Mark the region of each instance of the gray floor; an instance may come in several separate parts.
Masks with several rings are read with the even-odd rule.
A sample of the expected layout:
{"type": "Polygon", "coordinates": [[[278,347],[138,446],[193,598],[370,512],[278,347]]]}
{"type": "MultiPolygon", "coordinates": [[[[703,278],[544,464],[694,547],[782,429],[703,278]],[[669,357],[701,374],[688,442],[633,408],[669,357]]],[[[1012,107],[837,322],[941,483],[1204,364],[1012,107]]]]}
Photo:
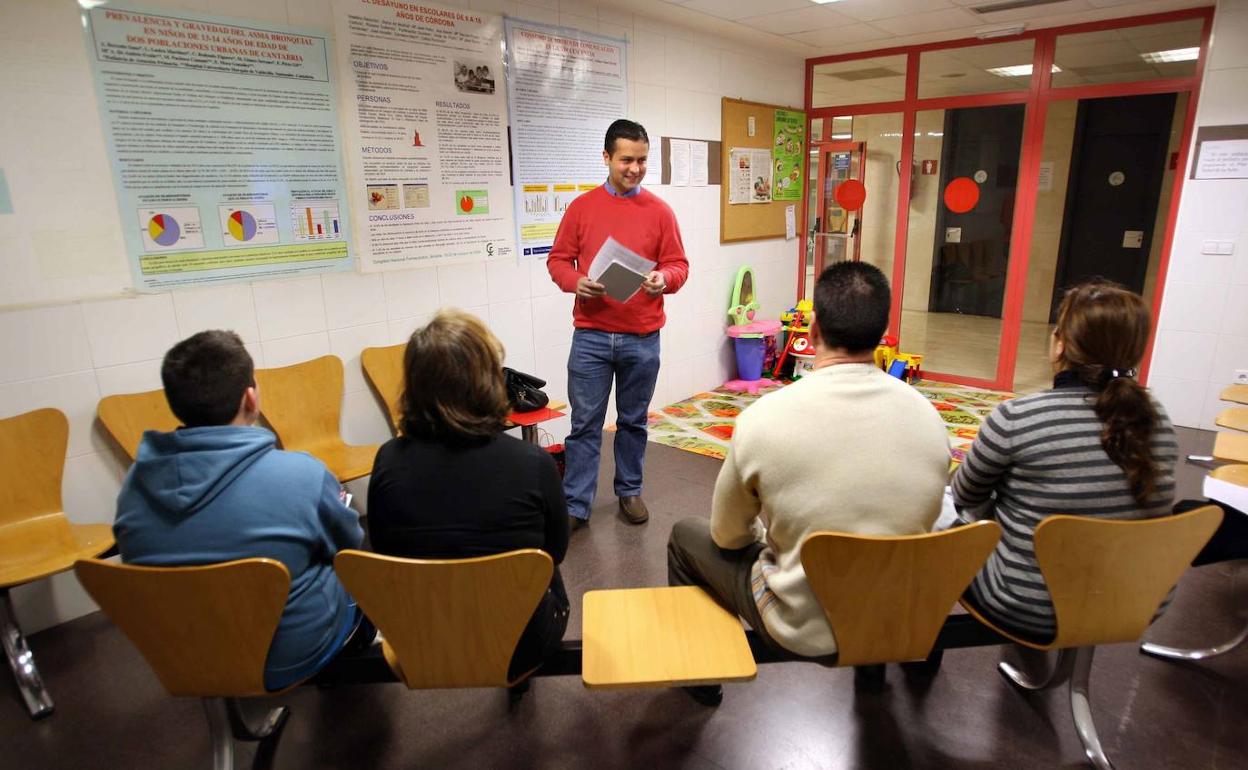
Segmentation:
{"type": "MultiPolygon", "coordinates": [[[[716,709],[700,706],[678,690],[586,691],[576,677],[541,678],[514,711],[501,691],[410,692],[395,684],[300,690],[282,699],[294,711],[276,756],[279,768],[340,767],[743,768],[1080,767],[1082,756],[1063,691],[1026,698],[1009,688],[995,670],[1000,647],[950,651],[935,679],[909,679],[893,666],[882,694],[854,694],[851,671],[798,663],[762,665],[756,681],[726,686],[724,703],[716,709]]],[[[36,723],[26,717],[7,673],[0,673],[0,768],[209,768],[209,742],[199,702],[169,697],[128,642],[98,613],[33,636],[30,646],[58,704],[54,716],[36,723]]],[[[1248,645],[1204,664],[1173,664],[1141,656],[1131,644],[1100,649],[1092,675],[1092,706],[1105,749],[1120,768],[1243,768],[1248,747],[1248,645]]],[[[575,605],[568,636],[580,636],[579,595],[591,588],[665,584],[665,540],[673,522],[683,516],[707,516],[718,461],[652,444],[649,449],[646,494],[653,517],[645,527],[630,527],[615,515],[608,445],[600,488],[607,491],[589,526],[574,535],[564,572],[575,605]]],[[[1172,609],[1148,634],[1163,643],[1203,645],[1231,637],[1242,623],[1248,578],[1241,562],[1189,571],[1172,609]]],[[[1211,434],[1181,430],[1185,453],[1210,447],[1211,434]]],[[[1189,497],[1199,492],[1200,471],[1183,469],[1179,491],[1189,497]]]]}

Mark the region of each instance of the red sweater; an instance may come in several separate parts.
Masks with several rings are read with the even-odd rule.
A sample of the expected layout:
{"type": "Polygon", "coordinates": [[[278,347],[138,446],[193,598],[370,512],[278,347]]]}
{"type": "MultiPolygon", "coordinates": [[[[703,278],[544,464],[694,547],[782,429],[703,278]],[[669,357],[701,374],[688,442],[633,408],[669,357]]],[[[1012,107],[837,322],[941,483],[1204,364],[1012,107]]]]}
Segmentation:
{"type": "MultiPolygon", "coordinates": [[[[609,236],[638,254],[656,262],[666,281],[665,293],[676,293],[688,278],[688,264],[677,222],[670,206],[645,188],[632,197],[614,196],[601,186],[576,198],[565,211],[547,262],[548,269],[553,280],[564,292],[575,293],[578,280],[585,275],[594,257],[609,236]]],[[[662,295],[652,296],[641,289],[625,304],[608,297],[576,300],[573,311],[574,327],[613,332],[644,334],[659,330],[665,323],[662,295]]]]}

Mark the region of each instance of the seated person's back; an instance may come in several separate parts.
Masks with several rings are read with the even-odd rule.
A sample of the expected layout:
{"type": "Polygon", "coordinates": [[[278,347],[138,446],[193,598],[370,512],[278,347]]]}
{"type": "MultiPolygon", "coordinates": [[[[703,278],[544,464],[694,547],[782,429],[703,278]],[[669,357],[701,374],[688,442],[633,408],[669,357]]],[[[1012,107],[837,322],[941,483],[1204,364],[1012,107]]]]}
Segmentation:
{"type": "Polygon", "coordinates": [[[342,648],[361,617],[333,571],[333,558],[339,549],[358,546],[364,536],[355,513],[342,502],[338,482],[322,463],[309,455],[277,450],[273,433],[254,426],[259,407],[252,362],[240,339],[231,332],[209,331],[192,336],[169,351],[162,367],[162,378],[172,411],[185,426],[168,433],[146,432],[119,496],[114,531],[123,562],[151,566],[201,565],[255,557],[281,560],[292,576],[289,595],[265,664],[265,687],[278,690],[315,673],[342,648]]]}
{"type": "Polygon", "coordinates": [[[788,651],[805,656],[825,656],[837,651],[833,632],[807,581],[799,559],[802,540],[815,531],[835,531],[875,535],[906,535],[927,532],[938,515],[949,466],[948,438],[942,420],[927,400],[910,386],[884,373],[872,363],[874,348],[888,325],[889,293],[886,279],[877,269],[864,263],[840,263],[825,270],[817,283],[811,335],[816,348],[815,371],[781,390],[764,396],[740,415],[729,452],[716,483],[708,541],[702,519],[678,522],[669,545],[669,582],[704,585],[745,618],[768,640],[788,651]],[[716,572],[726,567],[720,558],[733,562],[734,571],[718,591],[716,572]],[[720,548],[738,552],[728,558],[720,548]]]}
{"type": "MultiPolygon", "coordinates": [[[[471,558],[533,547],[547,552],[558,566],[568,550],[568,516],[559,475],[552,458],[543,449],[503,434],[509,407],[503,379],[501,344],[478,319],[459,311],[441,311],[429,324],[414,332],[405,350],[402,436],[386,443],[379,452],[370,482],[368,509],[370,540],[377,553],[412,558],[437,559],[471,558]]],[[[517,646],[510,672],[512,679],[534,668],[561,640],[568,618],[568,600],[557,567],[551,582],[517,646]]]]}
{"type": "Polygon", "coordinates": [[[1174,469],[1178,451],[1175,433],[1163,409],[1133,377],[1148,340],[1149,312],[1139,296],[1113,284],[1091,283],[1068,290],[1059,309],[1051,353],[1057,371],[1053,389],[1003,403],[988,417],[952,483],[954,500],[964,519],[991,518],[1002,524],[1002,537],[988,562],[968,589],[968,599],[992,620],[1015,633],[1043,642],[1056,634],[1054,608],[1034,553],[1034,530],[1049,515],[1064,514],[1112,519],[1151,518],[1169,513],[1175,492],[1174,469]]]}

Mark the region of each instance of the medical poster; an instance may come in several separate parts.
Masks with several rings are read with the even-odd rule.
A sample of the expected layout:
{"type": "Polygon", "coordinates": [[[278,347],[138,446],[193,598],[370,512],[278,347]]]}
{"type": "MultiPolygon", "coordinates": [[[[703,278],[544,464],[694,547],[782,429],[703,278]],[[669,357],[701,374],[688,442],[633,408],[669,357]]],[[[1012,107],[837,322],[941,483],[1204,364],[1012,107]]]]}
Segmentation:
{"type": "Polygon", "coordinates": [[[800,201],[802,191],[802,169],[805,156],[805,115],[801,112],[777,109],[775,113],[772,153],[772,162],[774,166],[774,180],[771,199],[779,201],[800,201]]]}
{"type": "Polygon", "coordinates": [[[364,271],[443,265],[515,256],[507,149],[506,98],[503,88],[502,25],[499,17],[468,10],[397,0],[336,0],[334,7],[336,45],[343,84],[348,169],[350,173],[359,258],[364,271]]]}
{"type": "Polygon", "coordinates": [[[150,13],[108,5],[83,11],[84,28],[135,286],[138,291],[160,291],[171,287],[351,268],[334,78],[330,65],[329,41],[321,34],[267,23],[237,22],[183,12],[150,13]]]}
{"type": "MultiPolygon", "coordinates": [[[[550,252],[563,213],[573,197],[563,191],[583,192],[601,185],[608,174],[603,162],[603,139],[612,121],[627,116],[626,43],[621,40],[515,20],[506,19],[508,88],[515,182],[515,214],[519,247],[522,257],[543,257],[550,252]]],[[[647,175],[661,176],[662,168],[651,163],[647,175]]],[[[659,145],[659,136],[651,136],[651,149],[659,145]]]]}

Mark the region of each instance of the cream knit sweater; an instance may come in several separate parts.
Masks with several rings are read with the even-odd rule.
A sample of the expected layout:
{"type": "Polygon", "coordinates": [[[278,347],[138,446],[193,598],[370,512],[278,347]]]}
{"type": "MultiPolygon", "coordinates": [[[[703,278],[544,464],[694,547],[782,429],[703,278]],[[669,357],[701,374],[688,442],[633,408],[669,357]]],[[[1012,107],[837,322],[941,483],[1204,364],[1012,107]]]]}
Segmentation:
{"type": "Polygon", "coordinates": [[[832,629],[806,580],[800,559],[800,544],[808,534],[822,530],[878,535],[905,535],[928,531],[940,512],[942,493],[948,479],[950,454],[946,430],[938,413],[920,393],[870,364],[838,364],[822,368],[783,389],[766,395],[739,416],[730,450],[717,479],[711,519],[712,538],[721,548],[740,549],[759,539],[766,544],[753,568],[754,597],[769,634],[786,649],[804,656],[823,656],[837,651],[832,629]]]}

